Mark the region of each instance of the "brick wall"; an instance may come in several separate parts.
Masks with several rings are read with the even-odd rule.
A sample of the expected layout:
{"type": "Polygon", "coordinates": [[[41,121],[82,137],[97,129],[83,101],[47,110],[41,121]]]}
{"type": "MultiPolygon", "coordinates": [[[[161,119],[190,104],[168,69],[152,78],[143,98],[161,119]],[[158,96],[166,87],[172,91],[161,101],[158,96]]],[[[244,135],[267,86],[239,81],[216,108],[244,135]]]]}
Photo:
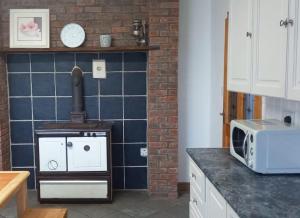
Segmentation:
{"type": "MultiPolygon", "coordinates": [[[[83,46],[99,46],[99,34],[104,33],[111,33],[114,39],[113,45],[117,46],[124,45],[131,45],[135,44],[135,40],[131,35],[131,23],[134,18],[139,18],[146,19],[149,23],[150,44],[155,45],[159,44],[162,48],[158,51],[153,51],[149,52],[148,96],[148,113],[149,171],[148,175],[149,193],[153,195],[164,196],[172,198],[177,197],[177,166],[178,162],[177,157],[178,144],[177,77],[178,21],[178,0],[66,0],[62,1],[38,0],[1,0],[2,28],[3,46],[8,48],[9,42],[9,8],[49,8],[51,16],[51,47],[62,47],[59,36],[62,27],[69,22],[75,22],[81,24],[86,31],[87,39],[83,46]]],[[[5,163],[9,163],[8,147],[7,114],[7,93],[1,90],[6,90],[6,77],[4,65],[0,63],[0,82],[1,96],[0,106],[1,116],[5,120],[0,122],[3,127],[0,135],[2,158],[4,151],[5,163]]]]}

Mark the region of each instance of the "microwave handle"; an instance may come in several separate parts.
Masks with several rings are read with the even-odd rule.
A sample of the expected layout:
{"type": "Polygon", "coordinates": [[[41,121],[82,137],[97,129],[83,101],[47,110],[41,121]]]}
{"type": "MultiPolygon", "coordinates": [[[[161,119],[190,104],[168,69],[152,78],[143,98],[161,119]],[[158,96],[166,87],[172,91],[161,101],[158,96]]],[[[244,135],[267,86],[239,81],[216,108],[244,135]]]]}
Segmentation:
{"type": "Polygon", "coordinates": [[[247,132],[243,142],[243,152],[245,160],[246,158],[246,153],[245,148],[246,150],[245,145],[246,147],[246,141],[247,141],[249,136],[249,132],[247,132]]]}

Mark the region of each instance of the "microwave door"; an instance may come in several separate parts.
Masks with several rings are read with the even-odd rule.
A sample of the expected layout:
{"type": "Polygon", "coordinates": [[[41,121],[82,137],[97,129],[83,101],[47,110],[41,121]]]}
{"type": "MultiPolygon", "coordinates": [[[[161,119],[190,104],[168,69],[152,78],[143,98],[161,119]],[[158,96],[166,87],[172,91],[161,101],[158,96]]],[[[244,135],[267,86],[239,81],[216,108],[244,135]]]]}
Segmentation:
{"type": "Polygon", "coordinates": [[[242,130],[236,127],[233,129],[232,136],[232,142],[233,148],[236,154],[240,156],[240,157],[244,159],[245,157],[245,151],[248,143],[247,142],[247,134],[242,130]]]}

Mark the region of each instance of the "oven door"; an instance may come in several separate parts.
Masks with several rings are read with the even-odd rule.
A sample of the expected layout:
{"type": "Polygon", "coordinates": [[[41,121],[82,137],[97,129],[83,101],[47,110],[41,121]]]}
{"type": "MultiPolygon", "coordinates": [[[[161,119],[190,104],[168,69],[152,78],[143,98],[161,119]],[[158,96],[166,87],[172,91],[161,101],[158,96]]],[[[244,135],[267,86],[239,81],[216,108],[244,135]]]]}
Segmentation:
{"type": "Polygon", "coordinates": [[[246,130],[244,130],[236,126],[234,126],[231,130],[231,136],[230,151],[232,155],[242,162],[247,165],[248,156],[249,138],[249,132],[246,130]]]}
{"type": "Polygon", "coordinates": [[[67,155],[68,171],[107,171],[107,137],[68,137],[67,140],[67,155]]]}

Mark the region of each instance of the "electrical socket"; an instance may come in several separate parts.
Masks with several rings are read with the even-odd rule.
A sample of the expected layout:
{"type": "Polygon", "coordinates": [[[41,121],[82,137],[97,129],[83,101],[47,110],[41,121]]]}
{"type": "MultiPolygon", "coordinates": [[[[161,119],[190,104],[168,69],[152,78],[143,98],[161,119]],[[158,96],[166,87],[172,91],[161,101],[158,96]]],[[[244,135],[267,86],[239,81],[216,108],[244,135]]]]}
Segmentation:
{"type": "Polygon", "coordinates": [[[148,149],[146,148],[141,148],[140,151],[140,156],[143,157],[147,157],[148,155],[148,149]]]}
{"type": "Polygon", "coordinates": [[[290,116],[291,118],[291,124],[294,124],[295,120],[295,112],[289,111],[284,111],[282,115],[282,121],[284,121],[285,117],[290,116]]]}

